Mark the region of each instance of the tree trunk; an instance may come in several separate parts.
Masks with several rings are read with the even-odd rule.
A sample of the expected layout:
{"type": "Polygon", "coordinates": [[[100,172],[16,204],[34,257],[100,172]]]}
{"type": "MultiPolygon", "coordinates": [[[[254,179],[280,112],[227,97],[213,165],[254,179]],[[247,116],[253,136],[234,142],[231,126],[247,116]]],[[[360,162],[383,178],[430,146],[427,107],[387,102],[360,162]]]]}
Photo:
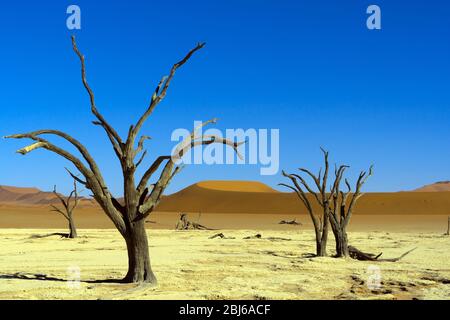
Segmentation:
{"type": "Polygon", "coordinates": [[[327,254],[326,247],[327,249],[328,231],[328,219],[325,214],[322,219],[321,233],[319,239],[316,235],[316,250],[317,256],[325,257],[327,254]]]}
{"type": "Polygon", "coordinates": [[[156,278],[151,269],[150,259],[148,245],[148,241],[144,221],[142,220],[131,224],[125,236],[124,235],[126,241],[128,254],[128,271],[123,281],[127,283],[143,283],[141,282],[150,283],[156,285],[157,283],[156,278]]]}
{"type": "Polygon", "coordinates": [[[320,257],[324,257],[327,256],[327,252],[326,250],[327,244],[328,232],[327,229],[324,233],[323,230],[321,233],[316,232],[316,256],[320,257]]]}
{"type": "Polygon", "coordinates": [[[70,230],[69,234],[69,238],[73,238],[72,239],[77,237],[77,233],[74,221],[71,215],[69,217],[69,230],[70,230]]]}
{"type": "Polygon", "coordinates": [[[320,257],[324,257],[327,256],[326,247],[326,240],[324,243],[323,239],[319,241],[316,241],[316,255],[320,257]]]}
{"type": "Polygon", "coordinates": [[[336,256],[339,257],[349,257],[349,253],[348,242],[347,234],[345,230],[338,230],[335,234],[336,246],[336,256]]]}

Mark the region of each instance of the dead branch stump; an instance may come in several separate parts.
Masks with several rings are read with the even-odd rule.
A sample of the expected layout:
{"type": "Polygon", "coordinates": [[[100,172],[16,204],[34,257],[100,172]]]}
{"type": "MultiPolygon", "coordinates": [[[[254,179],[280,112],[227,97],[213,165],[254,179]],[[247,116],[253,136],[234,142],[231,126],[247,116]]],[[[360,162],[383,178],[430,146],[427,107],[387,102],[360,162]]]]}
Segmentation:
{"type": "Polygon", "coordinates": [[[180,217],[176,224],[175,229],[178,230],[215,230],[195,222],[190,221],[188,218],[186,213],[180,213],[180,217]]]}
{"type": "Polygon", "coordinates": [[[377,255],[371,253],[367,253],[363,252],[352,246],[349,246],[349,254],[351,258],[362,261],[368,261],[389,262],[396,262],[398,261],[413,251],[418,248],[414,248],[406,252],[400,256],[395,258],[379,259],[379,257],[383,254],[381,253],[377,255]]]}
{"type": "Polygon", "coordinates": [[[246,240],[251,239],[260,239],[262,238],[261,234],[257,234],[253,236],[249,236],[242,238],[246,240]]]}
{"type": "Polygon", "coordinates": [[[236,239],[233,237],[228,237],[226,236],[222,233],[218,233],[214,235],[208,238],[211,239],[220,238],[223,239],[236,239]]]}
{"type": "Polygon", "coordinates": [[[296,222],[296,219],[294,219],[289,221],[287,220],[282,220],[278,223],[281,224],[297,225],[302,225],[302,223],[296,222]]]}

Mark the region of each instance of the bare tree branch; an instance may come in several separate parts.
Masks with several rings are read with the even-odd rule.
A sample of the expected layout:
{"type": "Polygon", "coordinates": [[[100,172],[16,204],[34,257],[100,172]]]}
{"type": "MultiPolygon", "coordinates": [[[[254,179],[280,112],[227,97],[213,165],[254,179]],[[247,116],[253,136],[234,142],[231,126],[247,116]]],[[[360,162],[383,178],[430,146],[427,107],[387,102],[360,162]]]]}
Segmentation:
{"type": "Polygon", "coordinates": [[[44,140],[40,141],[36,139],[38,137],[42,135],[50,135],[57,136],[63,139],[68,142],[76,148],[87,162],[91,170],[95,175],[97,177],[100,184],[104,185],[104,181],[102,177],[101,173],[96,163],[86,148],[77,140],[71,136],[61,131],[48,129],[45,129],[23,134],[17,134],[8,136],[5,138],[21,139],[26,138],[34,140],[40,142],[33,144],[31,149],[26,149],[31,147],[27,147],[17,151],[24,155],[28,153],[37,148],[44,147],[46,142],[44,140]]]}
{"type": "Polygon", "coordinates": [[[142,136],[141,136],[140,140],[139,140],[137,149],[135,151],[135,156],[140,152],[144,149],[143,148],[145,140],[148,140],[152,138],[149,136],[144,135],[142,136]]]}
{"type": "Polygon", "coordinates": [[[83,185],[88,189],[90,189],[88,183],[85,181],[81,179],[70,171],[68,168],[65,168],[65,169],[72,178],[78,182],[83,185]]]}
{"type": "MultiPolygon", "coordinates": [[[[90,189],[93,191],[96,198],[104,208],[112,206],[109,193],[106,188],[99,180],[102,181],[101,177],[95,176],[95,174],[82,163],[80,159],[79,159],[69,152],[58,147],[43,138],[28,134],[21,134],[17,135],[13,135],[5,137],[6,138],[22,139],[27,138],[40,143],[38,147],[30,148],[29,146],[17,151],[24,155],[36,149],[43,148],[59,155],[70,161],[80,172],[85,177],[90,189]]],[[[117,212],[110,210],[105,210],[105,212],[110,218],[118,229],[118,230],[125,233],[125,225],[121,216],[117,214],[117,212]]]]}
{"type": "Polygon", "coordinates": [[[104,118],[98,111],[95,102],[94,94],[87,81],[86,76],[85,59],[83,54],[79,50],[77,46],[75,36],[72,36],[72,43],[73,49],[79,58],[81,63],[81,76],[83,84],[90,97],[91,111],[96,117],[99,121],[94,123],[101,125],[104,129],[109,137],[112,144],[116,153],[120,150],[123,143],[120,137],[116,131],[112,128],[104,118]]]}
{"type": "Polygon", "coordinates": [[[348,224],[351,218],[354,206],[357,200],[362,196],[361,192],[361,188],[365,183],[369,177],[373,175],[373,165],[371,165],[369,169],[369,172],[361,172],[358,178],[355,191],[352,196],[348,207],[347,212],[343,225],[344,229],[348,224]]]}
{"type": "MultiPolygon", "coordinates": [[[[302,201],[305,206],[312,221],[316,232],[320,229],[318,220],[314,213],[312,206],[304,191],[303,190],[296,180],[295,176],[291,174],[288,174],[284,171],[282,171],[282,175],[290,179],[291,180],[295,187],[290,186],[285,184],[281,184],[279,185],[285,186],[295,191],[300,200],[302,201]]],[[[306,183],[305,188],[306,186],[309,190],[310,189],[306,183]]]]}
{"type": "Polygon", "coordinates": [[[149,105],[147,109],[138,121],[137,123],[131,131],[128,137],[127,143],[133,143],[142,126],[147,119],[152,113],[155,108],[164,98],[166,94],[168,88],[174,76],[177,69],[186,63],[193,54],[197,51],[204,47],[205,43],[199,43],[196,47],[191,50],[183,59],[173,65],[170,71],[169,76],[163,77],[159,83],[152,97],[149,105]]]}
{"type": "Polygon", "coordinates": [[[138,168],[141,163],[142,163],[144,159],[147,154],[147,150],[145,150],[142,154],[139,160],[136,162],[135,167],[138,168]]]}
{"type": "Polygon", "coordinates": [[[63,218],[67,218],[65,219],[69,220],[69,218],[62,210],[58,208],[54,205],[51,205],[51,206],[53,209],[51,211],[59,213],[65,217],[63,218]]]}
{"type": "Polygon", "coordinates": [[[142,194],[143,190],[147,187],[148,182],[152,176],[158,169],[161,164],[166,160],[170,160],[171,156],[159,156],[144,174],[137,188],[139,194],[142,194]]]}

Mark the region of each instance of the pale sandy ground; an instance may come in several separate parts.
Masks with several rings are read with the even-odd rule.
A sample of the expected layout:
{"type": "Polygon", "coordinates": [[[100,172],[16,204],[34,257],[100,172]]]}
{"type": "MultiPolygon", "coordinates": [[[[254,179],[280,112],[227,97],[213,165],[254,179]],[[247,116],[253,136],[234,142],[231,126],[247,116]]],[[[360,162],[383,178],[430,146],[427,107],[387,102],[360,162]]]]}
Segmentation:
{"type": "MultiPolygon", "coordinates": [[[[207,239],[217,231],[188,231],[148,230],[153,268],[160,282],[156,288],[142,287],[109,283],[95,283],[96,280],[121,278],[126,271],[126,253],[124,242],[116,230],[79,229],[80,238],[73,240],[56,237],[30,238],[31,235],[40,235],[63,230],[37,229],[0,229],[0,299],[414,299],[450,299],[450,237],[443,236],[442,232],[420,231],[415,232],[353,231],[349,234],[350,242],[362,250],[370,252],[383,252],[383,257],[394,257],[417,246],[415,251],[397,263],[383,262],[364,262],[347,259],[323,258],[310,258],[308,254],[314,252],[313,233],[309,227],[284,226],[284,230],[220,230],[227,236],[236,239],[207,239]],[[367,286],[368,277],[367,268],[372,265],[380,267],[383,286],[378,290],[370,290],[367,286]],[[67,269],[74,266],[80,267],[81,273],[80,288],[69,288],[67,280],[70,276],[67,269]],[[261,232],[263,239],[245,240],[241,238],[261,232]],[[280,237],[292,240],[270,241],[267,237],[280,237]],[[21,273],[30,279],[15,279],[15,273],[21,273]],[[36,280],[34,274],[45,274],[47,279],[36,280]]],[[[333,239],[330,238],[329,253],[333,252],[333,239]]]]}

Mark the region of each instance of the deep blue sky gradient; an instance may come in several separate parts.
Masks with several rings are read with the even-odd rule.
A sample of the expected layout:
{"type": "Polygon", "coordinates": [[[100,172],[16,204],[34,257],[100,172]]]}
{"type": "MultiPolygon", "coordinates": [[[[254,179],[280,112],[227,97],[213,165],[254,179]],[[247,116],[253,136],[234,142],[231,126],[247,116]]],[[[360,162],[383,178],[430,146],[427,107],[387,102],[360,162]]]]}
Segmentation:
{"type": "MultiPolygon", "coordinates": [[[[85,143],[99,163],[114,193],[122,194],[119,167],[109,143],[100,128],[92,125],[88,98],[81,84],[78,61],[71,49],[70,32],[66,27],[66,7],[71,4],[80,5],[82,12],[82,30],[75,32],[80,48],[86,56],[88,79],[96,94],[98,108],[124,137],[129,127],[145,109],[155,85],[174,63],[199,41],[206,41],[208,45],[177,73],[166,98],[146,124],[143,133],[154,137],[147,144],[150,156],[147,161],[171,150],[170,134],[174,128],[190,128],[194,120],[221,119],[216,128],[280,128],[280,167],[291,171],[300,166],[316,169],[321,165],[320,145],[330,150],[332,161],[350,163],[352,175],[374,163],[375,175],[367,184],[366,191],[391,191],[406,190],[439,180],[450,179],[450,3],[446,1],[363,1],[359,0],[337,1],[269,1],[265,0],[189,1],[71,1],[38,1],[4,2],[0,8],[1,70],[0,135],[50,128],[66,131],[85,143]],[[366,7],[377,3],[382,9],[382,31],[369,31],[366,27],[366,7]]],[[[13,153],[26,142],[2,140],[0,144],[0,184],[38,187],[47,191],[56,183],[64,193],[71,187],[64,169],[68,162],[41,149],[25,157],[13,153]]],[[[187,166],[167,191],[173,192],[197,181],[211,179],[235,179],[258,180],[273,186],[284,179],[280,176],[259,176],[259,166],[187,166]]]]}

